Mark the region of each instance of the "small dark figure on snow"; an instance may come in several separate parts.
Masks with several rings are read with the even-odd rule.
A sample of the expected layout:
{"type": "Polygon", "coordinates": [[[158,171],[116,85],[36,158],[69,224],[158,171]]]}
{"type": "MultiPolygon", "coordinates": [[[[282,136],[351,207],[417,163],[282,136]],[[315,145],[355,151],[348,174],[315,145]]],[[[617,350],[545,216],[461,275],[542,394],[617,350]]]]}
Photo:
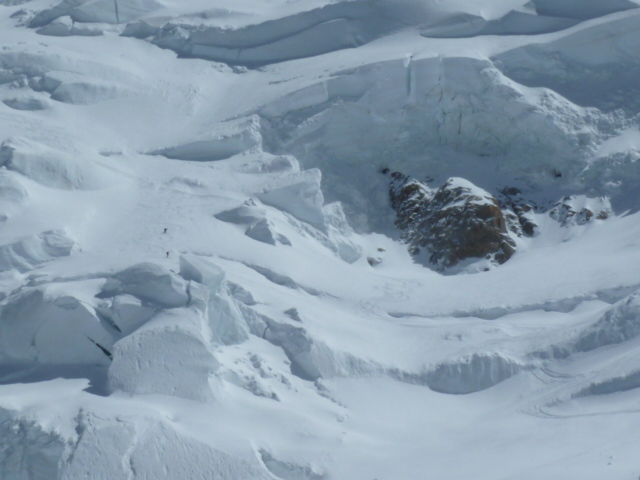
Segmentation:
{"type": "Polygon", "coordinates": [[[164,229],[163,233],[166,234],[168,230],[168,228],[164,228],[164,229]]]}
{"type": "Polygon", "coordinates": [[[168,250],[166,253],[166,257],[168,258],[170,253],[168,250]]]}

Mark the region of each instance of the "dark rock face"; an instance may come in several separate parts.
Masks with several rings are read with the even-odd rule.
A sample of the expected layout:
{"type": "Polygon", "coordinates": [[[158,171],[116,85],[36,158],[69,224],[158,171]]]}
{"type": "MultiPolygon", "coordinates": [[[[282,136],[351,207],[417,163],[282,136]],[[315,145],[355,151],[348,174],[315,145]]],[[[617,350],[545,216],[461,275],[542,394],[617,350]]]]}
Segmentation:
{"type": "Polygon", "coordinates": [[[468,259],[477,258],[485,258],[501,264],[507,261],[515,252],[515,243],[508,235],[505,218],[497,200],[485,191],[465,180],[458,178],[451,178],[435,192],[424,184],[399,173],[393,173],[390,191],[391,204],[397,215],[395,224],[401,232],[401,239],[409,244],[409,250],[412,255],[416,255],[424,249],[430,254],[429,260],[440,270],[444,270],[468,259]]]}
{"type": "MultiPolygon", "coordinates": [[[[395,225],[401,232],[401,238],[411,244],[411,239],[416,236],[415,231],[421,220],[427,216],[433,191],[424,184],[416,180],[397,172],[391,174],[390,196],[392,208],[396,211],[396,218],[395,225]]],[[[412,251],[413,246],[409,248],[412,254],[417,253],[412,251]]]]}
{"type": "Polygon", "coordinates": [[[514,233],[519,237],[525,236],[528,237],[536,237],[539,233],[539,229],[534,217],[534,207],[530,204],[525,202],[522,198],[521,191],[514,187],[507,187],[500,191],[501,206],[505,214],[508,230],[514,233]]]}

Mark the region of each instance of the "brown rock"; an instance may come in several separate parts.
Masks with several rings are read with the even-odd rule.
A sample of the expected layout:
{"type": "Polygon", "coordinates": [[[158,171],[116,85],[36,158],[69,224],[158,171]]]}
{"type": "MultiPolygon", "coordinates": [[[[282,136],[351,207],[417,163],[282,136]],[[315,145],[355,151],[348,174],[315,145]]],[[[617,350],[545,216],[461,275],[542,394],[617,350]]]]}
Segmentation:
{"type": "Polygon", "coordinates": [[[450,179],[434,193],[421,183],[405,177],[400,185],[398,178],[390,191],[393,206],[397,214],[396,226],[401,230],[401,238],[409,244],[409,250],[414,256],[424,249],[430,253],[429,260],[441,270],[454,266],[461,261],[471,258],[489,258],[501,265],[515,253],[515,244],[508,234],[504,215],[497,200],[485,191],[465,180],[457,178],[450,179]]]}

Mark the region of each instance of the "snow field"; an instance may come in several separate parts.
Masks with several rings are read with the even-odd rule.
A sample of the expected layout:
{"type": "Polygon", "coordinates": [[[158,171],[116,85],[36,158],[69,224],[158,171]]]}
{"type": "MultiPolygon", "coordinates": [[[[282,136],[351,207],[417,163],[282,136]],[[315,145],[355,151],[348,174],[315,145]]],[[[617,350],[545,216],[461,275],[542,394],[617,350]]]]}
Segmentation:
{"type": "Polygon", "coordinates": [[[635,1],[496,1],[272,2],[120,1],[117,18],[112,1],[0,1],[0,306],[0,479],[168,479],[185,478],[315,480],[636,478],[639,372],[637,147],[638,115],[634,77],[638,14],[635,1]],[[438,184],[456,176],[495,196],[505,187],[517,187],[531,204],[540,235],[517,239],[517,254],[502,266],[473,275],[474,265],[445,276],[416,263],[396,237],[384,168],[438,184]]]}

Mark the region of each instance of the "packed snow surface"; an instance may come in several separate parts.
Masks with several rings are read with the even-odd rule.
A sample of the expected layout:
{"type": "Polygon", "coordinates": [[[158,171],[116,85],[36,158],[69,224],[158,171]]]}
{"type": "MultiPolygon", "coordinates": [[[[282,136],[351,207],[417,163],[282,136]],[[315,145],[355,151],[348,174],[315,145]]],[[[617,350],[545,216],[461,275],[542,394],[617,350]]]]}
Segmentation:
{"type": "Polygon", "coordinates": [[[629,0],[0,0],[0,480],[198,480],[442,480],[637,479],[640,474],[640,205],[640,1],[629,0]],[[515,254],[502,265],[472,256],[451,269],[439,269],[410,255],[396,226],[389,192],[391,173],[414,179],[425,198],[447,181],[477,196],[456,206],[499,204],[515,254]]]}

